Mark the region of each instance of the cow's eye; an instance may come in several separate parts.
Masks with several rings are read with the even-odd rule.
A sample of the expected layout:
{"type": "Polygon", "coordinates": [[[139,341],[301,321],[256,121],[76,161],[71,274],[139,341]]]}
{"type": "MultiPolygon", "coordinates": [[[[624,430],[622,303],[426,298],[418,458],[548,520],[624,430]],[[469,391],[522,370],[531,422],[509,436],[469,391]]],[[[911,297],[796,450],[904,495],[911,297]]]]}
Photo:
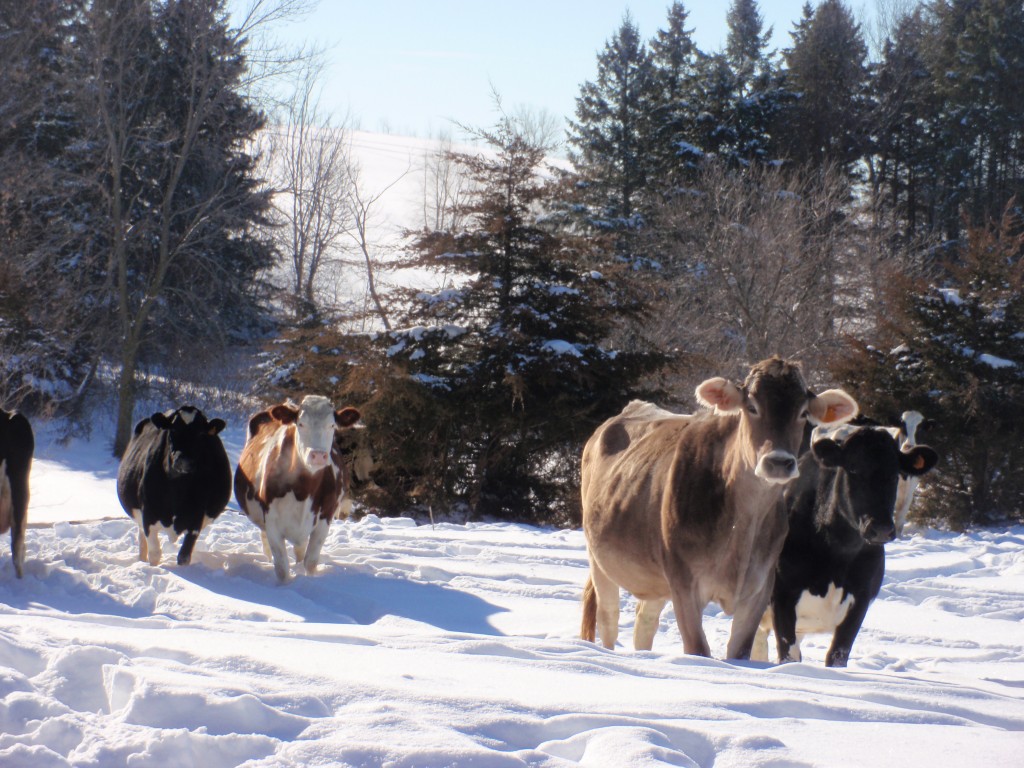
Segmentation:
{"type": "Polygon", "coordinates": [[[809,411],[808,409],[804,409],[800,415],[800,419],[806,421],[809,417],[809,411]]]}
{"type": "Polygon", "coordinates": [[[753,403],[749,403],[746,407],[747,412],[754,416],[758,416],[758,411],[757,406],[753,403]]]}

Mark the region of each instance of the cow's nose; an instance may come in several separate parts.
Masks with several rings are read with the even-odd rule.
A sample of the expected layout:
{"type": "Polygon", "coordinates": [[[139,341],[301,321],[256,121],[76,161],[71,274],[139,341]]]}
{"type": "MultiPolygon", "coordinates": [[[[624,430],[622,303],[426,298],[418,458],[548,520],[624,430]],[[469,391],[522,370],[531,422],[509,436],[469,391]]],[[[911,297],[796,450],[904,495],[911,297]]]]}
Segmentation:
{"type": "Polygon", "coordinates": [[[797,461],[790,452],[774,450],[764,455],[761,460],[755,474],[771,482],[787,482],[798,475],[797,461]]]}
{"type": "Polygon", "coordinates": [[[307,457],[307,461],[310,466],[316,468],[320,468],[324,467],[328,464],[329,456],[329,451],[311,450],[308,451],[307,457]]]}
{"type": "Polygon", "coordinates": [[[889,522],[873,522],[869,523],[864,532],[864,539],[871,544],[883,544],[893,540],[895,537],[895,528],[893,523],[889,522]]]}

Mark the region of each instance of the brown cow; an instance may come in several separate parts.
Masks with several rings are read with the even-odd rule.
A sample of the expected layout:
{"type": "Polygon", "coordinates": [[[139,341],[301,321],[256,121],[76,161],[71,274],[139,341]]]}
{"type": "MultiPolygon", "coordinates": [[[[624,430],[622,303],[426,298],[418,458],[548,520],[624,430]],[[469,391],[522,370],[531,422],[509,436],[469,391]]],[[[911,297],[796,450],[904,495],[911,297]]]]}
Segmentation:
{"type": "Polygon", "coordinates": [[[351,428],[360,417],[358,410],[349,406],[336,411],[327,397],[306,396],[300,405],[289,403],[276,405],[253,416],[249,423],[249,435],[235,474],[234,489],[241,510],[260,527],[264,551],[273,562],[279,582],[288,580],[289,568],[286,541],[293,543],[296,560],[303,562],[307,573],[314,573],[331,522],[342,509],[342,501],[347,494],[350,473],[335,445],[335,433],[338,428],[351,428]]]}
{"type": "Polygon", "coordinates": [[[773,571],[786,533],[787,519],[781,500],[785,484],[797,476],[797,455],[806,422],[839,424],[857,415],[857,403],[842,390],[830,390],[816,396],[808,390],[798,364],[775,357],[755,365],[741,388],[721,377],[707,380],[695,390],[699,403],[714,410],[682,418],[636,401],[599,427],[583,450],[581,488],[584,527],[590,560],[590,576],[585,589],[581,637],[593,641],[597,627],[604,647],[613,648],[618,635],[619,587],[629,590],[639,601],[634,632],[634,648],[650,650],[663,607],[671,598],[686,653],[709,656],[711,651],[701,625],[702,609],[713,600],[734,617],[726,654],[730,658],[748,658],[755,632],[770,598],[773,571]]]}

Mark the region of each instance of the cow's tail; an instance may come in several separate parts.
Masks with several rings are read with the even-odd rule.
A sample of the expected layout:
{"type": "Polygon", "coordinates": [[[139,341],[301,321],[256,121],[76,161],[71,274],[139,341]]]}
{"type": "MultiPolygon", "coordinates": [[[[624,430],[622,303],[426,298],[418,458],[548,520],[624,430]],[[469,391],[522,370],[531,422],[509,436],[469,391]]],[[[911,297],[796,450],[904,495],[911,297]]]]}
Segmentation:
{"type": "Polygon", "coordinates": [[[589,575],[584,587],[582,601],[582,618],[580,635],[583,640],[595,643],[597,612],[597,596],[592,577],[589,575]]]}

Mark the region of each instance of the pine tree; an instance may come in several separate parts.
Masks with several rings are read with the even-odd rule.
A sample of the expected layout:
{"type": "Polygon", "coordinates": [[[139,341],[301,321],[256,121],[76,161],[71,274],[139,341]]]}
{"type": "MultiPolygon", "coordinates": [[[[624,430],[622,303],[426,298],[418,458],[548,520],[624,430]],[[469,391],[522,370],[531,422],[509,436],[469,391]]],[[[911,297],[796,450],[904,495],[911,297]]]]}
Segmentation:
{"type": "Polygon", "coordinates": [[[938,192],[939,218],[947,237],[955,240],[961,229],[961,213],[966,212],[975,226],[999,215],[1007,200],[1024,194],[1024,92],[1019,85],[1024,81],[1024,5],[1013,0],[936,0],[928,7],[934,20],[934,33],[927,48],[933,87],[942,105],[935,137],[937,143],[936,172],[942,186],[938,192]]]}
{"type": "Polygon", "coordinates": [[[786,87],[798,97],[784,116],[785,131],[783,137],[786,156],[799,163],[811,163],[815,165],[837,164],[849,173],[866,151],[867,90],[869,75],[866,64],[867,48],[858,25],[842,0],[824,0],[812,11],[809,4],[804,6],[803,17],[792,33],[793,46],[784,52],[786,87]]]}
{"type": "Polygon", "coordinates": [[[780,113],[791,98],[782,85],[781,75],[773,53],[767,49],[771,30],[763,31],[763,20],[754,0],[733,0],[727,15],[729,29],[725,51],[704,57],[700,61],[697,90],[703,97],[696,109],[697,132],[700,150],[716,154],[733,166],[744,166],[754,162],[765,162],[777,159],[778,148],[773,138],[780,113]]]}
{"type": "Polygon", "coordinates": [[[661,191],[662,196],[671,196],[681,184],[694,178],[703,153],[697,145],[699,139],[696,129],[696,106],[701,101],[696,91],[698,66],[702,55],[692,39],[692,30],[686,28],[688,14],[682,2],[673,2],[669,9],[666,27],[659,30],[649,45],[652,54],[653,82],[650,115],[651,124],[649,158],[650,166],[650,186],[661,191]]]}
{"type": "Polygon", "coordinates": [[[607,43],[597,59],[598,72],[595,81],[584,83],[576,103],[576,119],[569,124],[569,141],[574,166],[581,179],[591,224],[602,230],[620,233],[619,249],[624,253],[629,252],[630,234],[642,226],[647,208],[648,181],[651,170],[648,154],[650,143],[653,73],[651,57],[628,13],[617,32],[607,43]]]}
{"type": "Polygon", "coordinates": [[[259,270],[270,266],[272,253],[254,229],[268,206],[267,192],[260,191],[247,145],[264,120],[242,94],[245,40],[228,29],[224,0],[184,0],[175,3],[150,0],[95,0],[85,15],[77,68],[69,75],[81,79],[79,108],[87,124],[89,150],[80,170],[82,180],[99,191],[87,232],[105,258],[91,267],[97,300],[93,319],[95,352],[119,358],[118,415],[114,452],[119,455],[127,444],[134,421],[137,367],[150,356],[165,362],[244,332],[259,312],[255,294],[259,270]]]}
{"type": "Polygon", "coordinates": [[[868,163],[874,210],[885,220],[881,224],[898,232],[897,247],[904,247],[919,240],[929,241],[933,232],[936,211],[934,162],[936,155],[934,135],[938,111],[931,83],[933,76],[925,59],[924,46],[929,30],[919,8],[899,21],[890,40],[885,43],[882,57],[872,81],[872,109],[869,123],[873,129],[871,140],[873,152],[868,163]]]}
{"type": "Polygon", "coordinates": [[[897,276],[891,280],[886,312],[869,342],[855,342],[833,367],[833,373],[852,386],[865,412],[894,415],[912,407],[934,418],[939,428],[928,438],[943,458],[932,481],[936,492],[924,495],[926,513],[959,527],[1008,519],[1024,520],[1024,481],[1017,469],[1024,457],[1024,296],[1024,239],[1021,235],[1021,221],[1010,206],[998,225],[981,228],[969,227],[962,245],[951,255],[939,280],[915,281],[897,276]]]}
{"type": "MultiPolygon", "coordinates": [[[[505,117],[494,130],[479,132],[488,149],[479,155],[456,155],[474,186],[458,218],[466,223],[458,230],[422,233],[414,243],[408,265],[449,276],[440,291],[405,291],[405,315],[392,317],[400,327],[383,334],[391,377],[377,398],[389,403],[386,414],[369,409],[367,419],[376,432],[387,432],[396,401],[415,401],[429,443],[420,442],[420,457],[398,473],[420,474],[419,483],[433,487],[432,498],[450,503],[461,498],[478,514],[568,522],[577,512],[565,489],[577,472],[578,451],[597,423],[625,403],[639,376],[658,362],[656,355],[626,354],[604,346],[612,323],[622,311],[615,303],[614,265],[606,273],[594,270],[602,255],[594,252],[594,240],[562,232],[546,216],[557,188],[542,178],[546,147],[528,140],[519,122],[505,117]]],[[[391,444],[385,466],[398,454],[409,460],[407,447],[391,444]]]]}

